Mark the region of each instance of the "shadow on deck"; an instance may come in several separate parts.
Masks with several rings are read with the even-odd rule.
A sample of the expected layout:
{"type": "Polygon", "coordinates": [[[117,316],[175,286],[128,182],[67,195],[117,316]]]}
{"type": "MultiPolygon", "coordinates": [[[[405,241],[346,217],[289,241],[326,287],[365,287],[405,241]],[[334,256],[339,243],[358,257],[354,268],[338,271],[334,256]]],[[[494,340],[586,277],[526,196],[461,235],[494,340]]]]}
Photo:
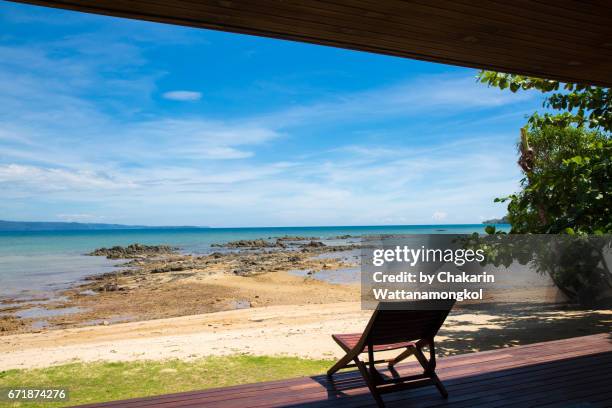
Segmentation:
{"type": "MultiPolygon", "coordinates": [[[[433,386],[390,394],[383,397],[387,407],[527,407],[531,406],[562,407],[612,407],[612,337],[609,333],[587,336],[443,358],[439,360],[437,372],[449,392],[449,398],[444,400],[433,386]]],[[[376,406],[358,372],[350,371],[337,374],[331,380],[324,375],[159,396],[89,405],[91,407],[126,408],[149,407],[163,408],[178,407],[218,407],[229,408],[258,407],[342,407],[347,408],[376,406]]],[[[420,367],[414,363],[398,364],[397,369],[400,374],[417,373],[420,367]]]]}

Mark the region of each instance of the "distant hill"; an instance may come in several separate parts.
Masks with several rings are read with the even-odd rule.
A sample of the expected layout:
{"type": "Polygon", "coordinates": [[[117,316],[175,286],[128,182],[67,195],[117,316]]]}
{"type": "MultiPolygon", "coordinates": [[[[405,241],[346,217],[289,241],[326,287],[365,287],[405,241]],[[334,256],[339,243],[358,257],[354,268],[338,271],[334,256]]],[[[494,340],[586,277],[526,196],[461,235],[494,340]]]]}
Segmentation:
{"type": "Polygon", "coordinates": [[[484,221],[481,223],[489,225],[492,224],[509,224],[508,217],[507,215],[501,218],[496,218],[484,221]]]}
{"type": "Polygon", "coordinates": [[[95,223],[60,222],[32,222],[10,221],[4,221],[0,220],[0,231],[12,231],[16,232],[23,231],[71,231],[94,230],[114,230],[137,229],[178,229],[191,228],[196,229],[209,227],[179,226],[153,226],[131,225],[95,223]]]}

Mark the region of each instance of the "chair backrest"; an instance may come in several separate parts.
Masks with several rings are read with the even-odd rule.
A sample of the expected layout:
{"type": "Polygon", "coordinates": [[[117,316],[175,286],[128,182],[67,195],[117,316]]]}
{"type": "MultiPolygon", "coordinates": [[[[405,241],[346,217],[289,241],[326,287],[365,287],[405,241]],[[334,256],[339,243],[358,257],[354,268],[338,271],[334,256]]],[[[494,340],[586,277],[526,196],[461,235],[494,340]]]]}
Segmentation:
{"type": "Polygon", "coordinates": [[[381,345],[426,339],[433,339],[444,322],[455,302],[451,301],[435,302],[430,301],[422,302],[407,302],[400,304],[379,304],[372,316],[362,336],[363,344],[381,345]]]}

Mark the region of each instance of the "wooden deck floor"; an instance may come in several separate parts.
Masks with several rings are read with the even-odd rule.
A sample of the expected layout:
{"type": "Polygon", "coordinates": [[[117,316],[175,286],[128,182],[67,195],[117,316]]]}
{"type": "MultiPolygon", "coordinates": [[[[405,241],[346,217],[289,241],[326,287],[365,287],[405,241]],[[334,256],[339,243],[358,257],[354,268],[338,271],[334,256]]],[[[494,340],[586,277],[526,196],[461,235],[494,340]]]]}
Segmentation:
{"type": "MultiPolygon", "coordinates": [[[[439,360],[437,372],[449,391],[449,400],[443,400],[433,386],[390,394],[383,396],[388,407],[565,407],[612,407],[612,334],[599,334],[595,335],[443,358],[439,360]]],[[[340,407],[347,408],[376,406],[363,382],[355,371],[336,374],[332,382],[325,375],[271,382],[252,384],[90,405],[98,407],[119,408],[155,407],[159,408],[182,407],[218,407],[229,408],[258,407],[304,407],[313,408],[340,407]]],[[[414,363],[398,365],[398,372],[403,373],[418,370],[414,363]]]]}

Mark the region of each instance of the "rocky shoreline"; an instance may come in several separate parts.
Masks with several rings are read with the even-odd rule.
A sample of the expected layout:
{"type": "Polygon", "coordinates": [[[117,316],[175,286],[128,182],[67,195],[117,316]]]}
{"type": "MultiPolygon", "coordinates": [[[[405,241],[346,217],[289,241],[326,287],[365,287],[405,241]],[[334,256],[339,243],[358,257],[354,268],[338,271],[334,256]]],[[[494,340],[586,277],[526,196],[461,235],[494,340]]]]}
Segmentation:
{"type": "Polygon", "coordinates": [[[300,248],[313,247],[324,247],[327,246],[316,237],[282,236],[284,237],[270,237],[266,239],[243,240],[231,241],[227,243],[212,244],[211,247],[227,248],[234,249],[252,249],[275,248],[287,248],[296,247],[300,248]],[[304,241],[309,241],[306,243],[301,243],[304,241]]]}
{"type": "Polygon", "coordinates": [[[179,248],[174,248],[167,245],[154,245],[152,246],[135,243],[136,244],[131,244],[125,247],[120,246],[116,246],[109,248],[99,248],[87,254],[89,256],[104,256],[108,259],[131,259],[136,258],[151,257],[176,253],[179,248]]]}
{"type": "Polygon", "coordinates": [[[99,248],[88,255],[106,256],[110,259],[118,259],[116,254],[126,254],[122,258],[131,260],[119,266],[124,269],[109,273],[87,277],[86,280],[100,282],[101,286],[86,284],[82,286],[95,291],[126,290],[127,286],[123,287],[114,287],[110,281],[116,281],[118,276],[127,277],[145,276],[151,274],[157,274],[189,271],[208,274],[231,274],[246,277],[269,272],[286,271],[294,269],[338,269],[349,265],[334,259],[316,260],[312,258],[320,254],[354,250],[360,248],[356,244],[328,246],[311,238],[305,240],[279,239],[271,242],[265,239],[232,241],[227,243],[210,245],[217,248],[240,249],[239,251],[216,252],[206,255],[197,256],[186,254],[179,254],[176,249],[165,245],[149,246],[134,244],[125,247],[99,248]]]}
{"type": "Polygon", "coordinates": [[[96,249],[86,255],[126,260],[112,272],[90,276],[67,290],[59,292],[56,299],[49,299],[43,306],[25,302],[0,305],[0,335],[49,329],[101,324],[123,321],[132,321],[278,304],[317,303],[358,299],[358,289],[344,285],[334,285],[312,279],[312,275],[318,271],[355,267],[355,262],[345,256],[346,251],[354,251],[360,247],[356,244],[327,245],[316,237],[284,237],[235,241],[214,245],[217,251],[203,255],[183,254],[176,248],[166,245],[151,245],[135,244],[96,249]],[[20,313],[36,307],[59,312],[42,317],[15,317],[20,313]],[[306,270],[309,274],[304,278],[288,274],[293,270],[306,270]],[[64,314],[60,311],[69,309],[76,311],[64,314]]]}

